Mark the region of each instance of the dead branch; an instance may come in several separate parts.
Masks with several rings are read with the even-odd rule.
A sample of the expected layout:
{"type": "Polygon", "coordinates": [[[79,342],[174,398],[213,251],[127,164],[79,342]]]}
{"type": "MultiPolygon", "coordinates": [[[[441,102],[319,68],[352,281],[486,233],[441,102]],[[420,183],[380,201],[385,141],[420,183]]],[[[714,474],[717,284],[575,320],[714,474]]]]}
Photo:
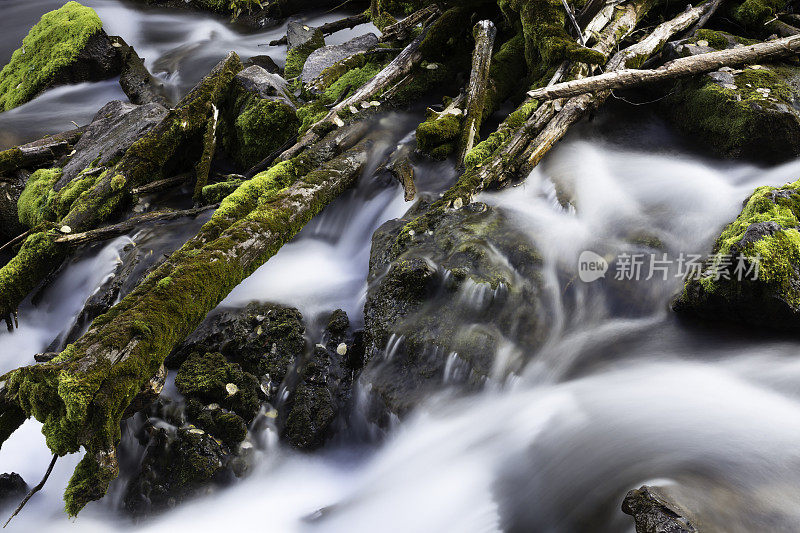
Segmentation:
{"type": "Polygon", "coordinates": [[[34,494],[42,489],[50,475],[59,456],[54,454],[44,476],[40,482],[28,492],[22,501],[4,524],[3,528],[5,528],[10,522],[22,509],[34,494]]]}
{"type": "MultiPolygon", "coordinates": [[[[326,36],[345,29],[349,29],[370,22],[370,16],[366,13],[362,13],[356,15],[321,25],[318,29],[326,36]]],[[[287,36],[284,36],[279,39],[270,42],[268,46],[274,46],[287,45],[287,36]]]]}
{"type": "Polygon", "coordinates": [[[706,53],[674,60],[657,69],[624,69],[606,73],[580,80],[574,80],[531,91],[527,94],[532,98],[541,99],[562,98],[586,93],[636,86],[714,71],[725,66],[736,66],[794,54],[800,51],[800,35],[788,37],[742,47],[706,53]]]}
{"type": "Polygon", "coordinates": [[[187,217],[195,217],[207,211],[216,209],[220,205],[218,204],[185,210],[163,210],[146,213],[132,217],[123,222],[80,233],[62,235],[56,238],[55,242],[59,244],[67,244],[75,246],[109,239],[130,232],[142,224],[172,220],[187,217]]]}
{"type": "Polygon", "coordinates": [[[475,48],[473,53],[471,74],[467,92],[464,123],[458,145],[459,151],[459,165],[463,165],[465,156],[474,146],[483,121],[487,87],[495,39],[497,34],[497,29],[491,21],[485,20],[477,24],[474,31],[475,41],[475,48]]]}

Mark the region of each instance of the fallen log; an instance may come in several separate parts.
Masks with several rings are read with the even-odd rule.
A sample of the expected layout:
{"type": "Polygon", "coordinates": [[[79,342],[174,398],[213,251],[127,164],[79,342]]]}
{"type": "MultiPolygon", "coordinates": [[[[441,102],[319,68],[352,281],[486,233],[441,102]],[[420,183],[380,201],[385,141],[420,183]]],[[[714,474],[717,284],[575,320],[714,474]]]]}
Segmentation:
{"type": "Polygon", "coordinates": [[[50,136],[0,152],[0,176],[7,175],[22,168],[34,169],[50,164],[60,157],[67,154],[78,141],[86,129],[86,126],[50,136]]]}
{"type": "MultiPolygon", "coordinates": [[[[326,36],[345,29],[349,29],[370,22],[370,17],[368,13],[362,13],[321,25],[318,29],[326,36]]],[[[270,41],[269,46],[273,46],[288,45],[287,36],[284,36],[279,39],[270,41]]]]}
{"type": "Polygon", "coordinates": [[[0,378],[4,385],[0,392],[0,438],[6,438],[30,415],[43,422],[47,444],[57,456],[77,452],[82,445],[88,451],[76,469],[65,494],[66,511],[73,516],[89,501],[102,497],[119,471],[115,448],[120,438],[120,421],[136,396],[145,389],[173,347],[185,338],[228,293],[289,241],[315,214],[355,182],[367,162],[372,142],[368,139],[358,142],[353,133],[358,128],[341,128],[295,159],[281,163],[247,182],[226,199],[200,232],[159,266],[115,307],[95,320],[88,332],[49,362],[17,369],[0,378]]]}
{"type": "Polygon", "coordinates": [[[495,38],[497,34],[497,29],[491,21],[485,20],[477,24],[474,31],[475,41],[475,48],[473,53],[471,74],[466,97],[465,116],[461,134],[458,144],[458,159],[459,165],[463,165],[465,156],[474,147],[476,138],[479,133],[483,121],[487,87],[495,38]]]}
{"type": "MultiPolygon", "coordinates": [[[[85,231],[95,227],[117,213],[130,198],[131,190],[157,179],[177,163],[199,159],[202,151],[202,137],[212,112],[212,105],[221,104],[232,79],[242,68],[238,56],[232,52],[160,122],[139,140],[135,142],[114,167],[91,179],[91,186],[68,205],[68,213],[56,222],[56,227],[68,226],[74,231],[85,231]]],[[[52,231],[38,231],[28,237],[15,257],[0,269],[0,318],[12,315],[26,295],[59,266],[65,256],[66,250],[56,245],[52,231]]]]}
{"type": "MultiPolygon", "coordinates": [[[[519,172],[523,175],[528,175],[554,144],[564,136],[570,126],[578,121],[590,110],[599,107],[609,95],[610,91],[602,91],[596,94],[582,94],[565,102],[559,112],[525,149],[519,158],[521,162],[519,172]]],[[[664,45],[674,35],[681,32],[702,20],[703,16],[717,8],[718,4],[708,2],[695,8],[691,8],[672,19],[660,25],[639,42],[617,53],[608,61],[606,67],[608,75],[620,72],[633,65],[641,65],[664,45]]],[[[543,89],[549,89],[560,85],[555,84],[543,89]]],[[[584,78],[575,82],[588,80],[593,78],[584,78]]]]}
{"type": "Polygon", "coordinates": [[[438,7],[434,5],[430,5],[418,10],[401,20],[384,28],[381,36],[379,40],[382,42],[395,41],[403,41],[409,37],[413,28],[420,24],[425,23],[431,16],[435,16],[438,11],[438,7]]]}
{"type": "Polygon", "coordinates": [[[725,66],[738,66],[791,55],[800,52],[800,35],[788,37],[742,47],[706,53],[673,60],[656,69],[624,69],[606,73],[580,80],[569,81],[534,90],[527,93],[531,98],[542,99],[562,98],[587,93],[639,86],[713,71],[725,66]]]}
{"type": "Polygon", "coordinates": [[[172,107],[166,96],[163,83],[153,76],[145,66],[143,60],[130,45],[117,35],[110,38],[113,47],[118,48],[122,61],[122,69],[119,83],[131,103],[142,105],[155,102],[167,108],[172,107]]]}

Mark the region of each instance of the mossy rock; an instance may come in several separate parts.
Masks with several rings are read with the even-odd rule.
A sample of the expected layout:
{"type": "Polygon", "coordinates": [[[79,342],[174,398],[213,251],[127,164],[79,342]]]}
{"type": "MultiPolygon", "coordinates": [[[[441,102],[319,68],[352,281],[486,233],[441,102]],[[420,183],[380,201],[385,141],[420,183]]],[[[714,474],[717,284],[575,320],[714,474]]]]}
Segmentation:
{"type": "Polygon", "coordinates": [[[374,234],[370,263],[369,288],[365,307],[366,349],[370,358],[360,380],[369,384],[388,411],[400,415],[412,409],[428,394],[439,389],[443,380],[467,390],[479,389],[492,372],[495,352],[502,343],[510,342],[524,346],[533,353],[543,340],[545,329],[540,257],[529,239],[503,210],[478,203],[446,211],[428,227],[412,229],[407,223],[428,209],[423,201],[402,219],[388,222],[374,234]]]}
{"type": "Polygon", "coordinates": [[[305,63],[311,53],[325,45],[324,37],[322,31],[318,28],[314,28],[297,21],[293,21],[289,23],[287,32],[288,44],[288,52],[284,69],[285,77],[289,79],[295,78],[301,75],[305,63]]]}
{"type": "Polygon", "coordinates": [[[209,316],[167,359],[167,367],[177,368],[194,352],[220,352],[229,360],[239,364],[244,371],[270,383],[266,397],[270,401],[289,370],[304,356],[306,348],[305,331],[302,314],[294,308],[271,304],[251,303],[243,309],[222,311],[209,316]]]}
{"type": "MultiPolygon", "coordinates": [[[[800,100],[800,69],[789,64],[773,63],[764,65],[753,65],[740,69],[723,68],[717,71],[677,82],[665,101],[664,108],[668,116],[677,126],[718,155],[731,158],[743,158],[774,163],[800,156],[800,112],[797,107],[800,100]]],[[[704,31],[691,40],[681,41],[672,46],[673,55],[684,56],[740,46],[749,43],[745,39],[721,32],[704,31]]]]}
{"type": "Polygon", "coordinates": [[[800,180],[782,187],[760,187],[750,196],[738,218],[726,227],[714,245],[712,258],[707,262],[701,276],[687,280],[682,292],[672,304],[675,311],[714,320],[727,320],[774,329],[800,331],[800,230],[800,180]]]}
{"type": "Polygon", "coordinates": [[[13,53],[10,61],[0,72],[0,112],[11,109],[29,101],[45,90],[55,85],[105,79],[118,75],[121,69],[121,59],[102,29],[102,22],[93,9],[84,6],[71,0],[59,9],[45,14],[23,40],[21,47],[13,53]]]}
{"type": "Polygon", "coordinates": [[[253,420],[259,409],[258,393],[261,383],[251,374],[243,371],[240,365],[233,363],[229,363],[221,353],[194,353],[188,357],[178,370],[175,380],[176,387],[185,396],[189,398],[195,398],[205,403],[216,403],[238,414],[248,421],[253,420]]]}

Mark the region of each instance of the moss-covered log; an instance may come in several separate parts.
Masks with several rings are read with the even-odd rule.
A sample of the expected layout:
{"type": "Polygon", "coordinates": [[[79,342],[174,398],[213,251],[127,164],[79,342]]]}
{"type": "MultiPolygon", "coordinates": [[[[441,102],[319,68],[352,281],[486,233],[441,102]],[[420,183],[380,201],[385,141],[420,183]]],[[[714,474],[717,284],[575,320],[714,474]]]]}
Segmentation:
{"type": "Polygon", "coordinates": [[[10,434],[20,421],[19,409],[44,423],[43,432],[52,451],[60,455],[76,452],[83,445],[88,454],[76,470],[65,495],[67,512],[73,516],[89,501],[101,497],[117,472],[115,447],[120,438],[120,421],[128,406],[153,377],[173,347],[185,338],[222,299],[237,285],[272,256],[321,209],[354,183],[366,162],[371,142],[365,140],[354,146],[356,128],[344,128],[295,159],[277,165],[243,184],[228,197],[203,229],[106,314],[96,319],[87,333],[50,362],[13,371],[3,377],[6,411],[0,412],[0,422],[10,421],[0,429],[0,435],[10,434]],[[348,150],[331,160],[333,154],[348,150]]]}
{"type": "MultiPolygon", "coordinates": [[[[41,171],[29,180],[26,190],[20,198],[21,220],[33,226],[44,222],[52,228],[66,226],[72,231],[85,231],[97,226],[119,212],[130,198],[132,189],[165,176],[173,175],[200,160],[203,152],[203,139],[215,105],[220,106],[233,78],[243,68],[237,54],[231,53],[157,125],[131,147],[114,167],[99,173],[87,173],[58,190],[54,189],[60,169],[41,171]]],[[[30,235],[16,256],[0,270],[0,316],[8,316],[16,310],[22,299],[59,265],[66,251],[53,243],[57,231],[45,228],[30,235]]]]}

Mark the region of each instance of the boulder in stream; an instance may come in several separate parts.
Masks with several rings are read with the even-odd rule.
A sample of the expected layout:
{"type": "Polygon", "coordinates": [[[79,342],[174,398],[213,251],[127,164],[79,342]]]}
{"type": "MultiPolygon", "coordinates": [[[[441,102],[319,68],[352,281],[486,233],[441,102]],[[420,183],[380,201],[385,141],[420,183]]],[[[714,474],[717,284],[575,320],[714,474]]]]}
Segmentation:
{"type": "MultiPolygon", "coordinates": [[[[785,62],[774,62],[761,65],[749,65],[740,69],[723,67],[716,71],[678,81],[665,101],[668,116],[684,131],[721,156],[752,159],[774,163],[800,156],[800,66],[785,62]]],[[[719,50],[740,47],[756,42],[720,31],[700,30],[695,37],[671,43],[669,47],[672,57],[684,57],[719,50]]]]}
{"type": "Polygon", "coordinates": [[[685,284],[683,291],[672,304],[675,311],[716,320],[730,320],[773,329],[800,331],[800,181],[779,187],[760,187],[748,198],[740,215],[724,229],[714,246],[713,253],[699,276],[691,276],[685,284]]]}
{"type": "Polygon", "coordinates": [[[325,46],[324,37],[322,31],[318,28],[312,27],[298,21],[290,21],[288,26],[287,33],[288,50],[285,67],[285,75],[288,80],[300,76],[306,61],[311,54],[316,50],[325,46]]]}
{"type": "Polygon", "coordinates": [[[402,219],[387,222],[373,236],[365,319],[368,363],[359,380],[380,400],[370,418],[383,417],[382,408],[402,416],[428,394],[441,390],[443,384],[469,389],[480,388],[488,378],[498,372],[501,377],[517,368],[523,357],[534,351],[545,337],[546,319],[541,280],[541,259],[532,243],[504,210],[477,202],[446,212],[431,229],[419,233],[406,224],[427,207],[423,201],[402,219]],[[496,356],[501,349],[507,351],[502,365],[496,365],[496,356]]]}
{"type": "Polygon", "coordinates": [[[350,40],[342,44],[336,45],[328,45],[318,49],[311,53],[306,60],[301,73],[300,78],[302,82],[308,84],[318,77],[325,69],[358,53],[372,49],[378,46],[378,38],[374,33],[369,33],[350,40]]]}
{"type": "Polygon", "coordinates": [[[0,111],[5,111],[26,103],[52,86],[107,79],[120,74],[122,63],[120,55],[102,28],[102,22],[93,9],[71,0],[59,9],[45,14],[23,40],[21,48],[14,52],[9,63],[0,72],[0,111]]]}
{"type": "Polygon", "coordinates": [[[636,533],[696,533],[696,529],[682,513],[680,506],[673,502],[657,487],[643,486],[639,489],[635,489],[628,492],[622,504],[622,511],[635,519],[636,533]]]}

